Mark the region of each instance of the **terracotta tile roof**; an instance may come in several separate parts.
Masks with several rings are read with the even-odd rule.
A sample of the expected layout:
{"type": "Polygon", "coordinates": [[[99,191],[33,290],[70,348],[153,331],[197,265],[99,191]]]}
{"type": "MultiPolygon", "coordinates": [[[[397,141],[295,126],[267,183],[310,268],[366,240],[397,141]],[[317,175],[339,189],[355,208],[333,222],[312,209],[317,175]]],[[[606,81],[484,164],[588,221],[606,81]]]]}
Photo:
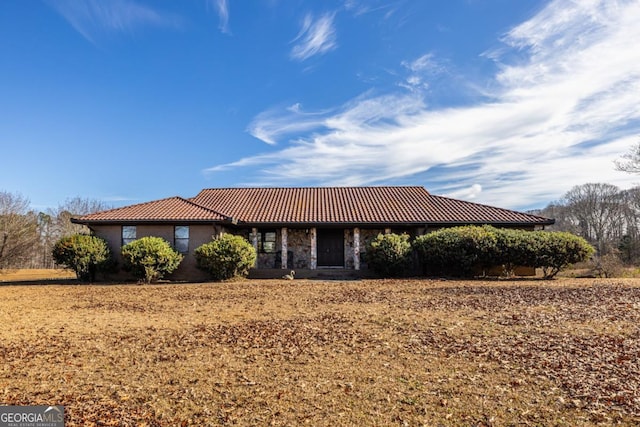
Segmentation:
{"type": "Polygon", "coordinates": [[[446,225],[461,224],[528,225],[551,225],[554,220],[534,215],[430,194],[423,187],[413,186],[398,187],[319,187],[297,188],[239,188],[205,189],[192,199],[175,197],[109,210],[75,218],[74,222],[85,224],[106,223],[177,222],[216,222],[227,221],[258,225],[275,224],[309,225],[318,224],[393,224],[446,225]]]}
{"type": "Polygon", "coordinates": [[[483,224],[487,223],[508,225],[509,224],[519,224],[548,225],[553,224],[556,220],[536,215],[469,202],[440,196],[430,195],[429,199],[430,222],[436,223],[461,224],[483,224]]]}
{"type": "Polygon", "coordinates": [[[412,186],[398,187],[257,188],[206,189],[190,200],[199,205],[213,209],[239,221],[251,224],[380,224],[465,224],[538,225],[552,224],[553,220],[535,215],[437,196],[430,195],[424,187],[412,186]]]}
{"type": "Polygon", "coordinates": [[[84,224],[101,223],[146,222],[167,222],[184,221],[191,222],[206,221],[210,222],[227,220],[228,218],[213,210],[196,204],[186,199],[179,197],[173,197],[155,201],[127,206],[110,210],[95,213],[76,218],[71,221],[84,224]]]}

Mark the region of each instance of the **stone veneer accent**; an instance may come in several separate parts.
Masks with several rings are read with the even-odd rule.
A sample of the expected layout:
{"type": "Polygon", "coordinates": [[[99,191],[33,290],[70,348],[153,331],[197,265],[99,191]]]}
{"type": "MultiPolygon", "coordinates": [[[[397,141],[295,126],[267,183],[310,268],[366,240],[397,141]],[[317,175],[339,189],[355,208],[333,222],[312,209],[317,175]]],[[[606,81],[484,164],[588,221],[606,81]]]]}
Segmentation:
{"type": "MultiPolygon", "coordinates": [[[[313,242],[317,237],[317,228],[286,228],[276,228],[276,247],[280,253],[258,253],[256,267],[266,269],[278,268],[289,269],[317,269],[317,256],[313,247],[313,242]],[[285,245],[287,249],[287,255],[282,256],[280,250],[285,245]],[[286,260],[287,264],[283,266],[282,257],[286,260]]],[[[346,269],[364,270],[368,268],[366,261],[366,246],[379,234],[386,234],[392,231],[388,228],[378,228],[374,229],[364,228],[344,228],[344,252],[345,256],[344,263],[346,269]],[[359,252],[359,264],[354,255],[359,252]],[[358,236],[356,239],[356,230],[358,230],[358,236]]],[[[257,248],[257,232],[264,232],[265,229],[252,228],[246,232],[251,243],[257,248]]],[[[411,230],[416,235],[424,234],[427,230],[422,226],[411,230]]]]}
{"type": "Polygon", "coordinates": [[[289,250],[293,256],[293,268],[302,269],[311,269],[311,229],[288,229],[289,243],[289,250]]]}

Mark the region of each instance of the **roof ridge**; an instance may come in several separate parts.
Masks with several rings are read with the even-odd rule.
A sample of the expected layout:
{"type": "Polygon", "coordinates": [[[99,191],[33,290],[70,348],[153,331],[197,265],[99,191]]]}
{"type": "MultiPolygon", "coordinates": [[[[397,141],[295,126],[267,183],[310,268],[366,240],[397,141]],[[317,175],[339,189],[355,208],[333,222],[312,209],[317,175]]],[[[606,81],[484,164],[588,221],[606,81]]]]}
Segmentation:
{"type": "Polygon", "coordinates": [[[190,199],[187,199],[180,196],[176,196],[177,198],[194,206],[224,217],[226,219],[231,219],[232,217],[215,210],[202,205],[195,202],[190,199]]]}
{"type": "Polygon", "coordinates": [[[203,188],[199,193],[203,191],[212,190],[257,190],[280,189],[350,189],[357,189],[380,188],[422,188],[427,189],[423,186],[417,185],[380,185],[378,186],[298,186],[286,187],[282,186],[272,187],[264,186],[266,187],[217,187],[203,188]]]}
{"type": "MultiPolygon", "coordinates": [[[[109,209],[101,211],[99,213],[113,212],[121,210],[128,209],[135,207],[147,205],[173,199],[183,199],[179,196],[171,196],[160,199],[137,203],[130,205],[123,206],[109,209]]],[[[83,214],[85,215],[78,216],[78,218],[83,218],[81,217],[92,215],[98,212],[92,212],[94,213],[83,214]]]]}

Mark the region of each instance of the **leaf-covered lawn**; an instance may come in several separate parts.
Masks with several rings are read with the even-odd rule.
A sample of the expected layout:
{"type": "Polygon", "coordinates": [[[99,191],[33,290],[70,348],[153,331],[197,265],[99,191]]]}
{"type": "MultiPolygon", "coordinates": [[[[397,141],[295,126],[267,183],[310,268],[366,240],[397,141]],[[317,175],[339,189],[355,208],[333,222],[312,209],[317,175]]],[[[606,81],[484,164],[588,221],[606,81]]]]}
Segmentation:
{"type": "Polygon", "coordinates": [[[390,280],[336,281],[246,281],[219,284],[135,285],[0,286],[0,403],[14,405],[65,404],[67,426],[104,425],[386,425],[500,426],[505,425],[634,425],[640,422],[640,279],[562,279],[553,281],[498,281],[390,280]]]}

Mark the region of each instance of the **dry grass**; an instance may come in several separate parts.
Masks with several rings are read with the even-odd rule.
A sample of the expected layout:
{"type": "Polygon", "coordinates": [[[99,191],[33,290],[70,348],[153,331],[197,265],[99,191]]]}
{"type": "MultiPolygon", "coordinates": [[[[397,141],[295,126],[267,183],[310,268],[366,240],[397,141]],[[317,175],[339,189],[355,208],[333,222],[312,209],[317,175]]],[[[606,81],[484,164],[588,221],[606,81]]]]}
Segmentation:
{"type": "Polygon", "coordinates": [[[5,282],[17,282],[40,281],[67,279],[75,279],[76,277],[75,273],[71,270],[63,269],[12,269],[8,270],[0,270],[0,283],[5,282]]]}
{"type": "Polygon", "coordinates": [[[427,280],[307,281],[247,281],[221,284],[76,286],[0,286],[0,321],[5,326],[0,334],[0,402],[4,404],[65,404],[68,426],[99,425],[380,425],[476,426],[531,425],[635,425],[640,422],[640,279],[582,280],[563,279],[554,281],[433,281],[427,280]]]}

